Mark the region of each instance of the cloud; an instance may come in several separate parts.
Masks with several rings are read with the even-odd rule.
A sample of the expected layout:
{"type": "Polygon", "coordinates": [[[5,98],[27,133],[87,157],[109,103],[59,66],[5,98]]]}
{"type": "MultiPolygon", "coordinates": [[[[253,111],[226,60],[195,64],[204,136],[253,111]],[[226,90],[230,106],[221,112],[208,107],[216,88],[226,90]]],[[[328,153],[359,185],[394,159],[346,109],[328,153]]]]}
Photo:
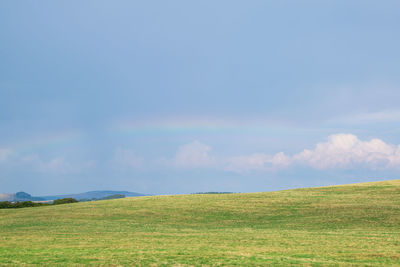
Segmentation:
{"type": "Polygon", "coordinates": [[[73,169],[72,165],[63,158],[54,158],[49,161],[45,162],[43,161],[38,165],[38,169],[42,172],[61,173],[68,173],[72,171],[73,169]]]}
{"type": "Polygon", "coordinates": [[[367,141],[363,141],[353,134],[344,134],[342,133],[329,136],[326,142],[317,143],[313,149],[305,149],[299,153],[290,156],[282,152],[272,155],[270,154],[260,153],[223,158],[216,158],[209,155],[211,148],[198,142],[194,142],[181,147],[176,155],[175,160],[177,166],[194,167],[212,166],[212,161],[214,167],[219,169],[241,173],[255,171],[265,171],[280,170],[284,168],[295,166],[305,166],[320,170],[331,169],[349,169],[364,168],[373,170],[394,169],[400,169],[400,145],[396,146],[375,138],[367,141]]]}
{"type": "Polygon", "coordinates": [[[283,167],[288,166],[291,160],[291,159],[282,152],[272,155],[260,153],[244,156],[238,156],[227,159],[227,166],[224,168],[227,170],[241,173],[242,172],[254,171],[255,170],[260,171],[264,171],[271,170],[283,167]]]}
{"type": "Polygon", "coordinates": [[[87,170],[91,169],[96,166],[96,162],[92,160],[81,162],[71,162],[63,157],[55,157],[44,159],[42,155],[36,154],[31,154],[23,155],[19,154],[16,150],[7,148],[0,148],[0,163],[2,163],[2,166],[6,166],[10,170],[23,170],[41,173],[58,174],[76,173],[87,170]]]}
{"type": "Polygon", "coordinates": [[[305,150],[293,157],[295,161],[301,164],[308,165],[314,168],[319,169],[343,168],[364,167],[374,169],[378,169],[396,167],[400,167],[399,162],[399,147],[387,144],[379,139],[372,139],[368,141],[361,141],[357,136],[350,134],[337,134],[329,137],[327,142],[317,144],[313,150],[305,150]]]}
{"type": "Polygon", "coordinates": [[[128,149],[121,148],[117,148],[115,151],[114,156],[112,160],[112,163],[115,168],[123,170],[132,169],[136,169],[142,166],[143,164],[143,159],[135,155],[133,151],[128,149]]]}
{"type": "Polygon", "coordinates": [[[73,167],[70,163],[65,160],[64,158],[60,157],[53,158],[47,161],[43,160],[37,155],[28,155],[30,156],[23,157],[20,162],[23,164],[30,165],[33,170],[44,173],[63,174],[69,173],[78,171],[77,170],[77,169],[73,167]]]}
{"type": "Polygon", "coordinates": [[[181,167],[210,167],[216,163],[214,157],[210,156],[209,152],[212,150],[211,147],[201,143],[198,141],[193,141],[193,142],[183,145],[179,148],[175,156],[172,161],[174,166],[181,167]]]}
{"type": "Polygon", "coordinates": [[[11,149],[5,148],[0,148],[0,162],[2,161],[6,161],[13,152],[11,149]]]}
{"type": "Polygon", "coordinates": [[[375,169],[400,168],[400,146],[396,146],[388,144],[379,139],[372,139],[368,141],[361,141],[357,136],[350,134],[336,134],[329,137],[327,142],[317,144],[313,150],[308,150],[306,149],[293,157],[294,161],[318,169],[347,168],[362,168],[375,169]]]}
{"type": "Polygon", "coordinates": [[[400,145],[396,146],[388,144],[379,139],[372,139],[368,141],[362,141],[357,136],[350,134],[336,134],[329,137],[327,142],[317,143],[314,149],[306,149],[299,153],[292,156],[287,156],[281,152],[273,156],[265,155],[254,157],[239,157],[240,161],[233,161],[234,165],[230,170],[267,170],[276,167],[285,167],[291,165],[295,165],[308,166],[317,169],[345,169],[358,168],[377,169],[400,168],[400,145]]]}

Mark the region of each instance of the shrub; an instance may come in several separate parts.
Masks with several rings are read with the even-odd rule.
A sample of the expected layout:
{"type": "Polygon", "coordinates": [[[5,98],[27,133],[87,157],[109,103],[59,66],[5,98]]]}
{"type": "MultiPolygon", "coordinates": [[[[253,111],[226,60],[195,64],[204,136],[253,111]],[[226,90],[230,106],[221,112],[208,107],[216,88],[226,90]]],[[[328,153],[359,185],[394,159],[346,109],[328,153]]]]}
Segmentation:
{"type": "Polygon", "coordinates": [[[0,202],[0,209],[13,208],[17,208],[32,207],[43,206],[48,205],[50,204],[44,203],[36,203],[31,201],[13,202],[3,201],[5,202],[0,202]]]}
{"type": "Polygon", "coordinates": [[[38,204],[40,203],[34,203],[31,201],[24,201],[22,202],[18,202],[14,203],[14,207],[17,208],[30,207],[39,206],[38,204]]]}
{"type": "Polygon", "coordinates": [[[11,203],[7,201],[4,201],[0,202],[0,209],[11,208],[12,208],[12,203],[11,203]]]}
{"type": "Polygon", "coordinates": [[[58,199],[53,201],[53,205],[65,204],[70,203],[74,203],[79,202],[76,199],[72,198],[65,198],[61,199],[58,199]]]}

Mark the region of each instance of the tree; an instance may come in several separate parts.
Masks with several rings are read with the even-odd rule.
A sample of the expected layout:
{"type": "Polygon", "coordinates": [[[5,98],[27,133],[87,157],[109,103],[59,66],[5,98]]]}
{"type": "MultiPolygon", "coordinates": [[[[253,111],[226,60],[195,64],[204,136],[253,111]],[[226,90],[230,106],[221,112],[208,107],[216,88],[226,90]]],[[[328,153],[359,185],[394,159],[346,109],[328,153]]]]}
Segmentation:
{"type": "Polygon", "coordinates": [[[62,199],[58,199],[53,201],[53,205],[65,204],[70,203],[75,203],[79,201],[73,198],[64,198],[62,199]]]}

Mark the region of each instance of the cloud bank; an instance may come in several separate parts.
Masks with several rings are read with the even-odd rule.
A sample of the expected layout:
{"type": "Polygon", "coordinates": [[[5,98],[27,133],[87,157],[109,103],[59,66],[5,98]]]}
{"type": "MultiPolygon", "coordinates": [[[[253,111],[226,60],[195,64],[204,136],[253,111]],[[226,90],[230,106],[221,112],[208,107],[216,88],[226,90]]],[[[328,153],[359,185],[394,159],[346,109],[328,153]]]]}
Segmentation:
{"type": "Polygon", "coordinates": [[[136,169],[141,167],[143,164],[143,159],[135,154],[132,150],[118,147],[115,151],[113,157],[112,162],[111,162],[114,168],[122,170],[136,169]]]}
{"type": "MultiPolygon", "coordinates": [[[[319,170],[338,169],[398,170],[400,170],[400,145],[393,145],[376,138],[364,141],[352,134],[341,134],[330,135],[326,141],[318,143],[311,149],[305,149],[292,155],[281,152],[275,154],[261,153],[255,153],[246,155],[222,156],[214,154],[211,146],[195,141],[180,146],[173,157],[157,161],[147,162],[129,149],[117,148],[112,156],[111,163],[115,170],[130,171],[138,169],[158,168],[163,167],[179,169],[211,169],[239,173],[274,171],[296,167],[307,167],[319,170]]],[[[13,150],[2,148],[0,152],[0,163],[5,164],[19,168],[23,167],[36,172],[54,174],[76,173],[91,168],[97,164],[93,161],[79,164],[73,164],[62,157],[57,157],[46,160],[35,154],[22,157],[14,154],[13,150]]]]}
{"type": "Polygon", "coordinates": [[[11,149],[5,148],[0,148],[0,162],[5,161],[6,161],[13,152],[11,149]]]}
{"type": "Polygon", "coordinates": [[[395,146],[387,143],[379,139],[372,139],[367,141],[363,141],[353,134],[344,134],[342,133],[329,136],[326,142],[317,143],[313,149],[306,149],[294,155],[287,155],[283,152],[271,155],[272,154],[259,153],[247,155],[243,155],[225,158],[220,158],[210,155],[211,147],[196,141],[180,147],[174,159],[175,167],[209,167],[213,166],[220,169],[240,173],[254,171],[265,171],[278,170],[294,166],[305,166],[320,170],[333,169],[348,169],[363,168],[375,170],[392,169],[400,169],[400,145],[395,146]]]}
{"type": "Polygon", "coordinates": [[[244,156],[238,156],[227,159],[227,163],[225,169],[225,170],[237,172],[246,172],[255,170],[260,171],[272,170],[278,168],[287,167],[290,163],[291,159],[282,152],[272,155],[260,153],[244,156]]]}
{"type": "Polygon", "coordinates": [[[76,173],[86,169],[94,167],[97,164],[92,160],[81,163],[76,163],[74,164],[68,161],[63,157],[55,157],[48,159],[44,159],[38,154],[21,155],[11,149],[0,148],[0,163],[5,164],[13,168],[18,169],[22,169],[39,173],[50,174],[61,174],[76,173]]]}
{"type": "Polygon", "coordinates": [[[192,142],[187,144],[180,147],[179,148],[175,156],[172,161],[174,166],[187,168],[198,167],[209,167],[215,164],[217,159],[209,154],[211,150],[211,147],[197,141],[192,142]]]}
{"type": "Polygon", "coordinates": [[[400,146],[396,146],[388,144],[379,139],[372,139],[368,141],[361,141],[357,136],[350,134],[337,134],[329,137],[327,142],[317,144],[313,150],[308,150],[306,149],[300,153],[292,157],[292,161],[319,169],[344,168],[363,167],[373,169],[396,168],[400,167],[400,146]]]}

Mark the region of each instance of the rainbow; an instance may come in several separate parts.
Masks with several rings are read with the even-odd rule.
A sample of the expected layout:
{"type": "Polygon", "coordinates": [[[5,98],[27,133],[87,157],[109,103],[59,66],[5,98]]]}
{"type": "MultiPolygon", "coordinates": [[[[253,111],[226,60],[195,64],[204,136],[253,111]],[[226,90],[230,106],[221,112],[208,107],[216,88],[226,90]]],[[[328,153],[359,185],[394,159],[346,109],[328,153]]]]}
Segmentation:
{"type": "Polygon", "coordinates": [[[164,119],[162,120],[151,120],[147,121],[133,120],[121,120],[112,125],[110,129],[111,132],[123,135],[140,136],[178,135],[191,134],[244,134],[286,133],[294,129],[281,123],[264,121],[246,121],[199,119],[164,119]]]}

